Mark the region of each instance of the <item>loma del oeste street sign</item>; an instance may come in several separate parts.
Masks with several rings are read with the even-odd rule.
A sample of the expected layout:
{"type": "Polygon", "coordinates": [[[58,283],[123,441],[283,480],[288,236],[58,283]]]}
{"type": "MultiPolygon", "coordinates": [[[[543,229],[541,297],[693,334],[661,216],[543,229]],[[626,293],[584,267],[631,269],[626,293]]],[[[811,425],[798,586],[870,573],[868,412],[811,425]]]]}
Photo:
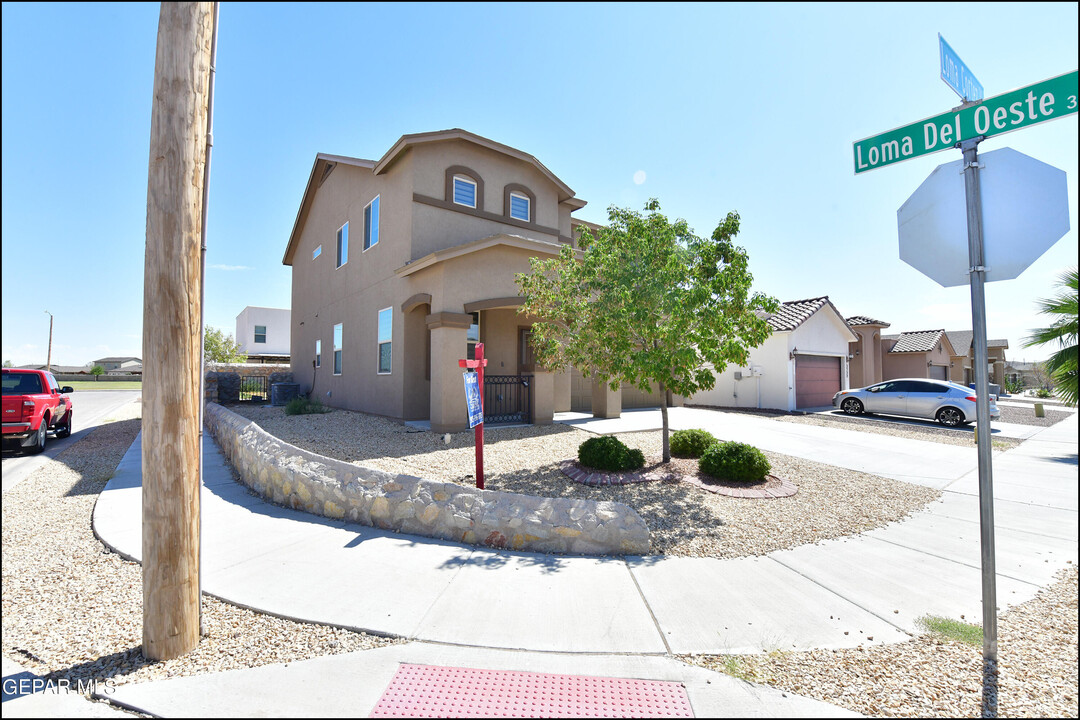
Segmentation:
{"type": "Polygon", "coordinates": [[[853,148],[854,169],[856,174],[883,167],[931,153],[953,148],[962,141],[978,137],[986,138],[1077,113],[1078,105],[1078,71],[1068,73],[970,105],[855,142],[853,148]]]}

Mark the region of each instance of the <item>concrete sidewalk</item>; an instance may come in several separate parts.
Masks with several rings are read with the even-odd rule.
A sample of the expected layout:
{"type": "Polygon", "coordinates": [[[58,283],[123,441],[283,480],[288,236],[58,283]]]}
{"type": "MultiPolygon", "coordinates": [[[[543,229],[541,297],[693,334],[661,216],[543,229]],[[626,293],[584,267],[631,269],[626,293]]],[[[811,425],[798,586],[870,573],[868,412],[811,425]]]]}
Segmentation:
{"type": "MultiPolygon", "coordinates": [[[[205,440],[203,511],[203,590],[234,603],[287,617],[465,647],[553,653],[584,653],[656,656],[668,653],[734,653],[843,647],[904,641],[921,615],[980,617],[981,596],[976,454],[970,449],[833,428],[825,428],[684,408],[675,427],[705,427],[721,437],[746,440],[766,449],[943,488],[946,496],[906,521],[859,535],[749,558],[730,560],[667,557],[585,558],[496,551],[390,533],[268,505],[236,483],[213,441],[205,440]]],[[[995,454],[998,596],[1001,608],[1029,599],[1077,554],[1077,419],[1074,415],[1008,452],[995,454]]],[[[95,507],[94,528],[105,543],[135,560],[142,556],[139,442],[133,444],[95,507]]],[[[200,695],[196,679],[138,686],[138,693],[160,692],[200,695]]],[[[278,713],[276,704],[247,706],[247,714],[278,713]]],[[[586,673],[573,658],[560,672],[586,673]]],[[[759,706],[759,714],[782,713],[759,706]]],[[[136,690],[121,689],[117,700],[136,690]]]]}

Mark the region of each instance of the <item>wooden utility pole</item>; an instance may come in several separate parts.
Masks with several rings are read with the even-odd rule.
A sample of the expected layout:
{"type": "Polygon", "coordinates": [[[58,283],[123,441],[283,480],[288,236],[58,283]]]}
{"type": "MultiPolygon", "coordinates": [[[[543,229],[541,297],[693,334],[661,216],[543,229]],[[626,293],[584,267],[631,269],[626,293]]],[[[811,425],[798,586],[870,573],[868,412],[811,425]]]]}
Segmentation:
{"type": "Polygon", "coordinates": [[[209,2],[161,3],[157,44],[151,125],[144,282],[142,428],[143,655],[152,660],[167,660],[187,653],[198,645],[200,628],[199,557],[199,429],[201,336],[200,252],[214,4],[209,2]]]}

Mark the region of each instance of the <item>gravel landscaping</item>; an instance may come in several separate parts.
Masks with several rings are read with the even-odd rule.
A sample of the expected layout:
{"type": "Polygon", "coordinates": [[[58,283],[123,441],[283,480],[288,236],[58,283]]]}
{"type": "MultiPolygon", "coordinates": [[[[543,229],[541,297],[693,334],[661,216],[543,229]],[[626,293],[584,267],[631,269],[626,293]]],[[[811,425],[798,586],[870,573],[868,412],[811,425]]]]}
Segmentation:
{"type": "MultiPolygon", "coordinates": [[[[684,661],[827,702],[873,717],[978,717],[981,711],[982,685],[981,641],[975,646],[925,633],[907,642],[851,649],[781,652],[747,656],[686,656],[684,661]]],[[[1078,717],[1078,688],[1077,569],[1073,567],[1061,572],[1054,584],[1042,590],[1035,598],[999,615],[999,717],[1078,717]]]]}
{"type": "Polygon", "coordinates": [[[2,566],[3,655],[34,671],[54,679],[112,679],[118,684],[258,666],[355,651],[401,642],[331,627],[294,622],[239,608],[210,597],[203,598],[203,617],[206,635],[195,650],[184,657],[165,662],[152,662],[141,656],[142,566],[125,560],[103,547],[91,530],[91,514],[97,497],[139,431],[141,405],[132,403],[122,418],[97,428],[3,495],[2,566]]]}
{"type": "MultiPolygon", "coordinates": [[[[766,554],[772,551],[861,532],[901,519],[940,497],[940,491],[770,452],[771,474],[792,481],[799,489],[794,496],[777,499],[749,499],[725,497],[674,479],[620,486],[587,486],[573,481],[560,470],[561,461],[576,458],[578,446],[592,434],[559,424],[485,430],[485,481],[487,489],[554,497],[572,497],[623,502],[638,511],[650,529],[652,553],[683,556],[727,558],[766,554]]],[[[361,413],[337,410],[327,414],[288,416],[278,407],[240,405],[229,408],[248,418],[276,437],[312,452],[382,470],[474,486],[474,453],[472,432],[452,434],[448,446],[441,435],[413,430],[400,423],[361,413]]],[[[647,458],[645,472],[656,468],[661,452],[660,431],[621,434],[619,438],[629,446],[641,449],[647,458]]]]}
{"type": "Polygon", "coordinates": [[[1026,408],[998,405],[1001,413],[1000,422],[1042,426],[1050,426],[1067,418],[1074,413],[1068,411],[1052,409],[1048,407],[1044,407],[1045,418],[1036,417],[1033,403],[1031,408],[1026,408]]]}

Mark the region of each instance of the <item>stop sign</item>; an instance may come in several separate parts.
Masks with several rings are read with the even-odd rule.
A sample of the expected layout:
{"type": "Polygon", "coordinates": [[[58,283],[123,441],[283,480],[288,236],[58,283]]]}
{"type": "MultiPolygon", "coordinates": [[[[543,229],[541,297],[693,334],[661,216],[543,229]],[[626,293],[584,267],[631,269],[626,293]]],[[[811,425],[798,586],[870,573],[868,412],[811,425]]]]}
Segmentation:
{"type": "MultiPolygon", "coordinates": [[[[1002,148],[979,156],[983,223],[984,259],[987,281],[1014,279],[1069,231],[1067,184],[1065,172],[1009,148],[1002,148]]],[[[902,260],[943,286],[968,285],[969,257],[963,159],[938,166],[897,212],[900,256],[902,260]]]]}

